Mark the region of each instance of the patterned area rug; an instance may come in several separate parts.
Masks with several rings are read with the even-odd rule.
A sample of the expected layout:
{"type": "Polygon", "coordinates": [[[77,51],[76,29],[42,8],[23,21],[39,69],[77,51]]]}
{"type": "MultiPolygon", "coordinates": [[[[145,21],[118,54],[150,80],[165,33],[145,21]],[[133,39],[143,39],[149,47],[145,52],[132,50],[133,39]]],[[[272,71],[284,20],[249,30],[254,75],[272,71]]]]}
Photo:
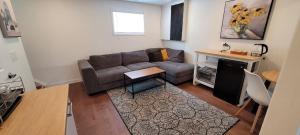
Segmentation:
{"type": "Polygon", "coordinates": [[[123,88],[114,89],[107,92],[131,134],[136,135],[183,135],[181,134],[188,135],[221,135],[231,128],[234,124],[238,122],[238,118],[226,113],[223,111],[191,95],[177,87],[167,83],[167,88],[161,87],[154,88],[152,89],[135,94],[135,98],[132,100],[132,96],[129,92],[125,92],[123,88]]]}

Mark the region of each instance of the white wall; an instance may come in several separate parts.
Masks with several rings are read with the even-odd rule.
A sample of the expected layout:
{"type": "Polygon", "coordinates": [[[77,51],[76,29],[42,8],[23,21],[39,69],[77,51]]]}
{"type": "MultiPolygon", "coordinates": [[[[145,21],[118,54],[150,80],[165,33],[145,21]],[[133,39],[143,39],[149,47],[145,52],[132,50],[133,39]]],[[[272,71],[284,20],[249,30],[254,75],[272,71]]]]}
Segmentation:
{"type": "Polygon", "coordinates": [[[250,50],[254,43],[266,43],[270,48],[266,61],[264,61],[262,66],[262,70],[267,69],[274,69],[272,68],[280,69],[284,59],[285,59],[290,44],[292,40],[292,35],[295,30],[299,16],[300,8],[300,0],[274,0],[273,12],[271,15],[270,20],[267,31],[266,30],[265,40],[262,41],[240,40],[220,39],[220,34],[223,16],[225,2],[226,0],[189,0],[188,20],[187,29],[187,37],[185,42],[164,41],[164,46],[179,49],[184,49],[187,53],[187,61],[191,63],[193,62],[194,51],[197,50],[209,48],[210,49],[221,49],[224,42],[226,42],[231,45],[233,49],[239,49],[250,50]]]}
{"type": "MultiPolygon", "coordinates": [[[[9,81],[8,78],[8,73],[14,73],[22,77],[25,87],[26,91],[35,89],[35,87],[30,67],[28,63],[26,54],[24,50],[21,38],[3,38],[3,36],[1,30],[0,31],[0,79],[0,83],[6,82],[9,81]]],[[[12,10],[10,3],[8,3],[9,8],[12,10]]],[[[14,12],[12,12],[11,14],[13,18],[14,16],[14,12]]]]}
{"type": "Polygon", "coordinates": [[[0,67],[4,69],[4,72],[0,72],[0,83],[2,82],[6,82],[8,77],[7,76],[9,72],[14,73],[15,73],[21,76],[24,82],[25,87],[26,91],[29,90],[34,90],[35,88],[33,79],[30,67],[28,63],[21,39],[17,38],[3,38],[1,31],[0,34],[0,67]],[[17,57],[17,59],[11,58],[11,53],[15,53],[17,57]]]}
{"type": "Polygon", "coordinates": [[[77,66],[77,60],[85,58],[93,54],[103,54],[144,49],[154,47],[161,47],[162,43],[160,39],[160,20],[161,10],[160,6],[154,5],[139,4],[130,2],[111,0],[25,0],[13,0],[16,15],[23,33],[23,40],[30,64],[31,65],[34,78],[50,85],[61,83],[77,81],[81,79],[80,78],[77,66]],[[120,9],[145,12],[145,36],[113,36],[113,26],[111,12],[114,9],[120,9]]]}
{"type": "Polygon", "coordinates": [[[294,37],[294,41],[288,53],[287,60],[284,65],[279,78],[277,86],[271,100],[271,102],[262,127],[260,134],[263,135],[296,135],[298,129],[298,135],[300,131],[300,97],[299,99],[300,94],[299,87],[300,65],[299,61],[300,55],[299,51],[300,49],[300,19],[296,30],[297,32],[294,37]]]}

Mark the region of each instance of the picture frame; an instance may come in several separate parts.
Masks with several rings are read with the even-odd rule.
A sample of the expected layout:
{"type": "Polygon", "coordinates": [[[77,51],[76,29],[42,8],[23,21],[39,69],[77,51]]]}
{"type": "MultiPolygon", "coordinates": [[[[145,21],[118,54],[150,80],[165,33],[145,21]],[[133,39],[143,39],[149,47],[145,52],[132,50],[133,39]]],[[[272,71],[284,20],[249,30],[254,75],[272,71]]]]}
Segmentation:
{"type": "Polygon", "coordinates": [[[0,27],[4,38],[21,37],[21,33],[18,26],[13,10],[10,0],[0,0],[0,27]]]}
{"type": "Polygon", "coordinates": [[[255,40],[262,40],[264,39],[268,24],[270,15],[272,10],[274,0],[230,0],[225,2],[223,17],[221,30],[220,37],[222,39],[234,39],[255,40]]]}

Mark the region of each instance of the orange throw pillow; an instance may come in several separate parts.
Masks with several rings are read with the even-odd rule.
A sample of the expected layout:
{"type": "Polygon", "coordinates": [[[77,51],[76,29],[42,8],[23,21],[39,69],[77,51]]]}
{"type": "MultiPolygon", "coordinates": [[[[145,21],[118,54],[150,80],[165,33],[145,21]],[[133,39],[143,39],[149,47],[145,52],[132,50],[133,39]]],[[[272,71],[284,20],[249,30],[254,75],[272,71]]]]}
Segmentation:
{"type": "Polygon", "coordinates": [[[166,49],[161,49],[161,52],[163,61],[165,61],[169,59],[169,57],[166,49]]]}

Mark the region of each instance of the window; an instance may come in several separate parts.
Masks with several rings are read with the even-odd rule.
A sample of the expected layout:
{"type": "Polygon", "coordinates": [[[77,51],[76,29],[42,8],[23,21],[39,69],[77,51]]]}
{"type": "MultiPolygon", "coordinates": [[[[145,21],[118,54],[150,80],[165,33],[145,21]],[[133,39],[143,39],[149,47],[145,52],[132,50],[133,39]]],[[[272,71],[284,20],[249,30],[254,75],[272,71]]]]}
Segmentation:
{"type": "Polygon", "coordinates": [[[119,12],[118,12],[113,12],[113,21],[114,33],[117,35],[143,35],[144,33],[144,14],[140,13],[119,12]]]}

